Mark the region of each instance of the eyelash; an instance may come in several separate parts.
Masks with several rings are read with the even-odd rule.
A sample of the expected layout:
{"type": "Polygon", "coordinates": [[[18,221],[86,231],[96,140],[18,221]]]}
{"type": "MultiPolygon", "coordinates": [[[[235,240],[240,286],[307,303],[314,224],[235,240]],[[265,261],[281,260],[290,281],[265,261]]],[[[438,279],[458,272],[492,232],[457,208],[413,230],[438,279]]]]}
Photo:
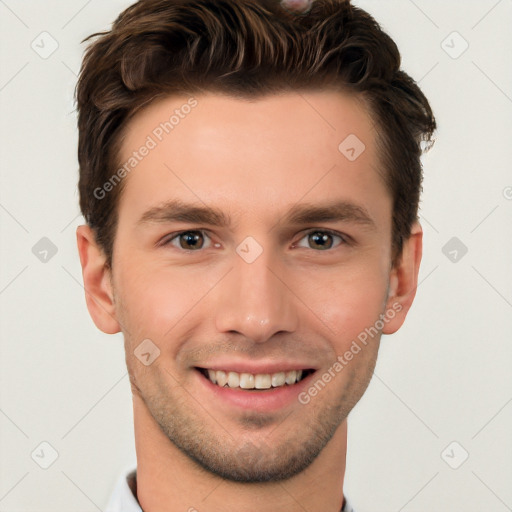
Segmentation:
{"type": "MultiPolygon", "coordinates": [[[[293,244],[295,248],[299,242],[313,233],[320,233],[329,235],[340,239],[339,243],[331,248],[314,251],[317,252],[328,252],[333,250],[342,245],[352,245],[352,240],[348,236],[332,230],[324,229],[312,228],[305,233],[299,240],[299,241],[293,244]]],[[[192,229],[188,230],[185,230],[169,234],[157,245],[162,246],[170,246],[174,240],[178,240],[181,235],[188,233],[200,233],[205,237],[212,238],[207,234],[207,230],[201,229],[192,229]]],[[[199,252],[203,250],[203,248],[195,250],[187,250],[180,247],[175,247],[175,248],[184,252],[199,252]]],[[[205,249],[211,248],[209,246],[205,249]]],[[[312,250],[316,249],[308,248],[312,250]]]]}

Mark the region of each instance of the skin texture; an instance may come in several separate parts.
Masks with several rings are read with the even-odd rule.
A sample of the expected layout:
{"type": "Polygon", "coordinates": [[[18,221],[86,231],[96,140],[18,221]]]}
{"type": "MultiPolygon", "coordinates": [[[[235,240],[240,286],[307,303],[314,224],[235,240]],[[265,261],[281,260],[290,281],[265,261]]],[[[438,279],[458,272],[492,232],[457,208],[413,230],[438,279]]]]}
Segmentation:
{"type": "MultiPolygon", "coordinates": [[[[268,96],[249,101],[216,94],[197,95],[197,104],[126,177],[118,208],[119,221],[115,238],[112,269],[105,268],[105,257],[87,226],[79,226],[77,236],[89,311],[98,328],[108,333],[123,331],[134,404],[138,498],[145,512],[189,510],[228,511],[276,510],[287,512],[303,507],[310,512],[338,511],[342,506],[348,414],[365,391],[374,369],[381,333],[392,334],[402,325],[415,293],[421,254],[422,230],[416,222],[397,266],[391,267],[392,199],[382,179],[374,125],[363,104],[353,97],[329,90],[268,96]],[[311,384],[327,372],[363,331],[392,309],[394,313],[380,330],[306,405],[295,398],[272,410],[237,406],[213,393],[195,367],[222,369],[232,363],[314,368],[311,384]],[[230,221],[226,224],[155,219],[139,222],[144,213],[171,200],[219,210],[230,221]],[[338,202],[351,203],[352,207],[341,219],[288,219],[290,209],[305,206],[325,207],[338,202]],[[161,352],[154,362],[146,367],[133,353],[144,339],[150,339],[161,352]],[[337,147],[351,133],[364,142],[365,150],[352,162],[337,147]],[[172,238],[174,233],[193,230],[199,243],[191,248],[186,238],[172,238]],[[363,223],[347,213],[365,213],[369,219],[363,223]],[[320,242],[307,235],[321,230],[320,242]],[[258,256],[249,264],[240,254],[258,256]],[[340,233],[331,238],[325,230],[340,233]]],[[[170,97],[151,104],[129,121],[119,161],[124,163],[171,114],[190,98],[170,97]]]]}

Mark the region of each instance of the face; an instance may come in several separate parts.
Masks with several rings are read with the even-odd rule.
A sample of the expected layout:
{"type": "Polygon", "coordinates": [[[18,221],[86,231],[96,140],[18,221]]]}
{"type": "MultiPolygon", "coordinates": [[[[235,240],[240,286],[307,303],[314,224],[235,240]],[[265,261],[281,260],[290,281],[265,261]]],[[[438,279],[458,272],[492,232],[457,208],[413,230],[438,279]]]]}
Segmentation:
{"type": "Polygon", "coordinates": [[[391,266],[392,199],[382,179],[373,124],[362,103],[339,92],[322,91],[266,97],[251,101],[213,94],[160,100],[134,116],[128,127],[119,160],[125,163],[138,151],[137,162],[126,176],[118,208],[119,221],[115,237],[112,270],[113,314],[123,331],[132,388],[167,437],[190,458],[209,471],[235,481],[283,480],[305,469],[322,451],[366,389],[376,360],[381,332],[398,328],[402,307],[391,302],[396,291],[397,273],[391,266]],[[177,112],[171,128],[163,123],[177,112]]]}

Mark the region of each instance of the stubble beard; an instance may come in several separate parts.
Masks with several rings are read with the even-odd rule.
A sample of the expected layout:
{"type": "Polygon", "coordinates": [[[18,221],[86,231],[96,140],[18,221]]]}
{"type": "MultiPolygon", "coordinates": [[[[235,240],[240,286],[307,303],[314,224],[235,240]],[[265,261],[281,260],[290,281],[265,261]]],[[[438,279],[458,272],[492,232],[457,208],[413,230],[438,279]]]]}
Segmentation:
{"type": "Polygon", "coordinates": [[[158,379],[153,386],[141,386],[136,384],[134,376],[131,371],[132,391],[137,393],[164,434],[179,450],[206,472],[228,481],[244,483],[257,483],[285,481],[302,472],[311,465],[334,435],[367,388],[374,370],[376,359],[376,352],[372,360],[366,361],[364,375],[359,375],[355,368],[345,368],[350,374],[343,389],[339,390],[334,398],[326,400],[327,394],[324,390],[308,404],[296,407],[292,413],[280,420],[275,416],[247,413],[239,418],[236,425],[223,425],[223,417],[213,417],[190,395],[180,387],[170,389],[164,379],[158,379]],[[268,426],[271,434],[264,438],[258,431],[268,426]]]}

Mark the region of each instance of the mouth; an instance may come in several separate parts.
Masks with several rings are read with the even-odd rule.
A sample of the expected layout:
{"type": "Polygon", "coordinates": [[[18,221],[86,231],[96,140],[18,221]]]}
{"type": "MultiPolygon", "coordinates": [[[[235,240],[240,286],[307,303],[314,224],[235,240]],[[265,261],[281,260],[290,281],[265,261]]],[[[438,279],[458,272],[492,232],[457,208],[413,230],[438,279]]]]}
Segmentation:
{"type": "Polygon", "coordinates": [[[302,369],[274,372],[276,373],[260,373],[256,374],[248,373],[242,373],[226,370],[217,370],[195,367],[202,376],[218,387],[251,391],[263,392],[278,388],[290,387],[300,382],[313,373],[314,369],[302,369]]]}

